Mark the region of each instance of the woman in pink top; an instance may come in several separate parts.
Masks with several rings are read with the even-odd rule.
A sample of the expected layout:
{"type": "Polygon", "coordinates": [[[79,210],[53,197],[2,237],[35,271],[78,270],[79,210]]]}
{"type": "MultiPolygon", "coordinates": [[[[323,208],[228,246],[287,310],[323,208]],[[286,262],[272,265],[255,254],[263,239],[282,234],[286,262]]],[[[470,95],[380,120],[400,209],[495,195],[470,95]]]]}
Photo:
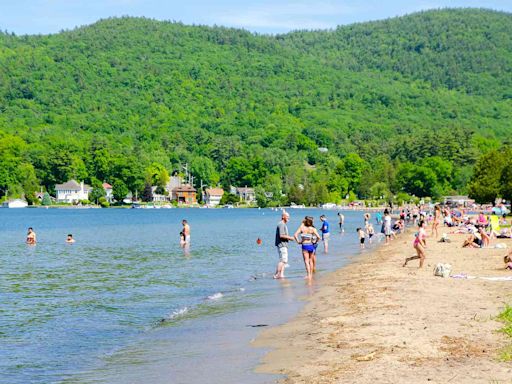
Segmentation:
{"type": "Polygon", "coordinates": [[[424,221],[420,221],[418,225],[419,229],[414,240],[413,245],[417,253],[417,255],[405,259],[403,266],[404,268],[408,262],[419,258],[419,268],[422,268],[426,255],[425,256],[426,241],[427,233],[425,227],[426,225],[424,221]]]}
{"type": "Polygon", "coordinates": [[[486,226],[487,224],[487,220],[483,212],[480,212],[479,217],[478,215],[478,219],[477,221],[479,225],[483,225],[486,226]]]}

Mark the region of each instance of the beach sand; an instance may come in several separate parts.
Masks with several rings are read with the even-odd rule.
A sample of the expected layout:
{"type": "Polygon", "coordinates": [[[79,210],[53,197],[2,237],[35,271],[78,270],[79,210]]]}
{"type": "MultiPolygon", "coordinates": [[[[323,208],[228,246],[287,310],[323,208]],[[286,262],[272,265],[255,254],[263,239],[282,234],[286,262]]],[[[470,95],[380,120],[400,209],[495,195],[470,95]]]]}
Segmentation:
{"type": "MultiPolygon", "coordinates": [[[[466,235],[449,235],[452,243],[439,243],[427,238],[427,258],[424,268],[420,271],[417,260],[402,268],[404,258],[415,253],[412,247],[412,230],[386,246],[360,256],[357,261],[321,279],[319,291],[313,295],[302,312],[292,322],[264,331],[255,341],[253,345],[271,349],[256,371],[285,375],[281,383],[512,383],[512,363],[501,362],[499,358],[500,350],[511,340],[497,330],[503,325],[495,319],[507,303],[512,304],[512,281],[488,281],[481,279],[462,279],[435,277],[432,269],[439,262],[452,264],[452,274],[463,272],[474,276],[512,276],[512,272],[504,270],[503,256],[507,250],[499,249],[464,249],[460,247],[466,235]]],[[[499,239],[490,244],[503,243],[512,248],[512,241],[499,239]]],[[[446,227],[439,232],[449,232],[446,227]]]]}

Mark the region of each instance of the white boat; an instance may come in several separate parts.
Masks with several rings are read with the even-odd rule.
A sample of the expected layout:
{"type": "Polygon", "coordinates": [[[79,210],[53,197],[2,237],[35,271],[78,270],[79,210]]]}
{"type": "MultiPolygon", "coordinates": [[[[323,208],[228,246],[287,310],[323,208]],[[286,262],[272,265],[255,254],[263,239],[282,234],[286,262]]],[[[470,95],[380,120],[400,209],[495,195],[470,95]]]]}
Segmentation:
{"type": "Polygon", "coordinates": [[[26,201],[19,199],[13,199],[15,200],[11,200],[3,202],[2,205],[3,208],[25,208],[29,205],[28,204],[26,201]]]}
{"type": "Polygon", "coordinates": [[[294,203],[291,203],[289,207],[291,209],[304,209],[305,207],[305,205],[298,205],[294,203]]]}
{"type": "Polygon", "coordinates": [[[337,205],[334,203],[326,203],[322,205],[321,208],[324,209],[328,210],[337,209],[337,205]]]}

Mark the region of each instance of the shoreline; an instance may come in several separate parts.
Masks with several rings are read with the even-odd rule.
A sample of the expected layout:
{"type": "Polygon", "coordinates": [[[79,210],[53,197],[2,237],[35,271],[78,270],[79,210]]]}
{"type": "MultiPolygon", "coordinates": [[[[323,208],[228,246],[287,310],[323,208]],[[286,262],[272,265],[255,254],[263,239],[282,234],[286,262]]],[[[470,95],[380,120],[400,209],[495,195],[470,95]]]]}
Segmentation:
{"type": "MultiPolygon", "coordinates": [[[[512,272],[504,270],[503,257],[505,249],[462,249],[461,245],[465,235],[450,234],[451,243],[438,243],[429,238],[425,266],[419,271],[417,261],[410,262],[406,268],[401,266],[406,256],[413,255],[411,229],[387,246],[383,245],[357,256],[350,264],[319,279],[319,287],[298,315],[288,323],[263,331],[253,343],[253,347],[270,349],[255,372],[284,375],[281,383],[370,383],[379,382],[400,383],[423,382],[442,383],[446,382],[465,383],[509,382],[512,377],[512,364],[499,361],[500,350],[510,342],[504,334],[497,332],[503,325],[495,319],[506,304],[512,301],[512,281],[492,281],[480,279],[443,278],[434,276],[432,270],[437,263],[448,263],[452,265],[452,274],[465,273],[469,275],[499,277],[512,276],[512,272]]],[[[505,243],[512,248],[512,241],[499,239],[491,244],[505,243]]],[[[441,228],[440,233],[449,229],[441,228]]]]}

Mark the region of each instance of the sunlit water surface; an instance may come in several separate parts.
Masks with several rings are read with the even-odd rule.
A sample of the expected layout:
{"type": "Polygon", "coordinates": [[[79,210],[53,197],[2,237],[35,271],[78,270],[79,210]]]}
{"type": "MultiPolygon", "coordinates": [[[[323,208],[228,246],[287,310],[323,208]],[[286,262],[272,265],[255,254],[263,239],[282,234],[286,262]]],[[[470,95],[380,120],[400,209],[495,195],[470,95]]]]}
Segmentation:
{"type": "MultiPolygon", "coordinates": [[[[275,377],[253,373],[254,368],[265,351],[251,347],[250,343],[264,327],[280,324],[290,319],[302,307],[303,299],[315,291],[317,284],[307,285],[303,279],[304,271],[299,246],[290,245],[290,263],[285,281],[274,281],[272,275],[278,260],[273,238],[280,213],[267,209],[173,209],[169,210],[97,209],[0,209],[0,383],[262,383],[273,382],[275,377]],[[188,219],[192,229],[192,244],[188,251],[179,247],[179,235],[182,218],[188,219]],[[23,243],[28,226],[34,227],[39,243],[32,247],[23,243]],[[65,243],[66,233],[72,233],[77,241],[71,245],[65,243]],[[255,243],[258,237],[263,240],[262,246],[255,243]]],[[[291,210],[290,232],[294,231],[305,214],[314,216],[318,227],[320,213],[327,213],[332,229],[330,254],[324,256],[319,248],[318,266],[320,275],[346,264],[352,255],[359,252],[355,227],[362,224],[362,212],[346,212],[345,234],[338,230],[336,211],[291,210]]]]}

